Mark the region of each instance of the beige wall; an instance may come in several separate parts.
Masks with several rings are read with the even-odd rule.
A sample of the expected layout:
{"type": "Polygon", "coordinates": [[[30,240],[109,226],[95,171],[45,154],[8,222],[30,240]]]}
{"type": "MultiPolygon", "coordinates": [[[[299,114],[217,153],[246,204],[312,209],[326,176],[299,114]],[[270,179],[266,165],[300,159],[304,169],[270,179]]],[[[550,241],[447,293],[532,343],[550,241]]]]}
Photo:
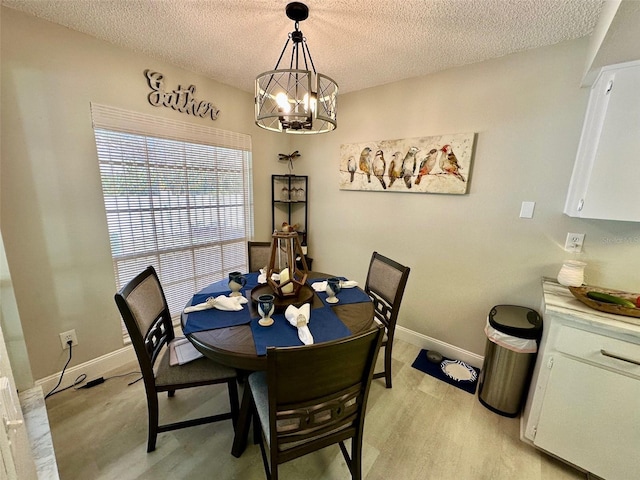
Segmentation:
{"type": "Polygon", "coordinates": [[[299,164],[310,177],[310,242],[315,269],[338,272],[364,282],[370,254],[374,249],[412,268],[399,320],[401,326],[482,356],[485,340],[483,330],[488,312],[493,305],[506,303],[540,308],[542,276],[556,276],[563,259],[572,257],[563,250],[567,232],[586,233],[585,250],[579,257],[589,263],[586,271],[588,283],[640,292],[640,224],[567,218],[562,212],[589,94],[580,87],[587,42],[583,39],[341,96],[338,129],[325,137],[304,138],[295,145],[303,153],[299,164]],[[475,131],[477,140],[469,192],[466,196],[338,191],[338,157],[340,144],[475,131]],[[519,219],[521,201],[536,201],[534,219],[519,219]]]}
{"type": "Polygon", "coordinates": [[[572,219],[561,214],[589,93],[579,87],[588,41],[580,40],[342,96],[339,100],[339,128],[331,134],[308,137],[291,137],[262,131],[254,126],[252,96],[203,77],[4,8],[2,12],[2,160],[0,200],[2,233],[34,378],[40,378],[60,371],[66,359],[57,334],[75,327],[79,340],[74,365],[122,347],[118,315],[113,300],[114,284],[95,148],[90,121],[89,101],[250,134],[253,140],[256,239],[270,238],[270,173],[286,173],[286,166],[277,161],[277,154],[299,149],[303,156],[296,161],[295,173],[310,175],[310,250],[315,269],[344,274],[363,283],[371,253],[374,249],[412,267],[400,319],[401,326],[482,355],[485,337],[482,331],[489,307],[503,302],[538,308],[541,299],[540,276],[555,276],[565,255],[561,246],[568,231],[587,233],[583,258],[588,262],[587,279],[590,283],[640,292],[640,224],[572,219]],[[458,132],[477,132],[477,144],[468,196],[338,191],[338,156],[340,144],[458,132]],[[142,72],[149,67],[164,73],[169,84],[195,84],[198,98],[213,101],[223,112],[217,122],[191,118],[173,111],[151,107],[146,100],[148,90],[142,72]],[[518,219],[521,201],[537,201],[533,220],[518,219]]]}
{"type": "MultiPolygon", "coordinates": [[[[94,102],[252,135],[255,179],[265,178],[278,164],[277,155],[288,142],[288,138],[267,133],[254,125],[252,95],[192,73],[113,46],[67,29],[2,7],[1,55],[2,61],[2,154],[0,196],[1,228],[34,378],[39,379],[61,370],[69,352],[61,350],[58,333],[75,328],[79,342],[71,367],[123,347],[118,315],[113,298],[115,286],[89,103],[94,102]],[[170,109],[150,106],[146,98],[149,91],[143,72],[147,68],[164,73],[168,89],[191,84],[196,85],[196,98],[213,102],[222,112],[216,121],[191,117],[170,109]]],[[[270,209],[265,199],[270,198],[269,182],[255,181],[256,231],[268,232],[270,228],[270,209]]]]}

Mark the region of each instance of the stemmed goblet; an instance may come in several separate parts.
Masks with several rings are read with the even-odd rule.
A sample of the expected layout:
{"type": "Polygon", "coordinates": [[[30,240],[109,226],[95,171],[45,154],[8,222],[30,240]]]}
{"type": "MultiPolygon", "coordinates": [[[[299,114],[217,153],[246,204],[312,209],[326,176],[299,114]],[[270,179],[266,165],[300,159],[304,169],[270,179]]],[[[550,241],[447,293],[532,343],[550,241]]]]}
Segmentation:
{"type": "Polygon", "coordinates": [[[239,296],[241,295],[240,291],[246,284],[246,278],[239,272],[230,272],[229,275],[228,285],[232,293],[229,295],[232,297],[239,296]]]}
{"type": "Polygon", "coordinates": [[[275,296],[271,294],[263,294],[258,297],[257,306],[258,312],[261,318],[258,322],[261,326],[268,326],[273,325],[274,321],[271,317],[274,311],[275,307],[274,302],[275,296]]]}
{"type": "Polygon", "coordinates": [[[341,290],[341,280],[336,277],[332,277],[327,280],[326,292],[328,295],[326,302],[331,304],[338,303],[339,299],[338,300],[337,295],[341,290]]]}

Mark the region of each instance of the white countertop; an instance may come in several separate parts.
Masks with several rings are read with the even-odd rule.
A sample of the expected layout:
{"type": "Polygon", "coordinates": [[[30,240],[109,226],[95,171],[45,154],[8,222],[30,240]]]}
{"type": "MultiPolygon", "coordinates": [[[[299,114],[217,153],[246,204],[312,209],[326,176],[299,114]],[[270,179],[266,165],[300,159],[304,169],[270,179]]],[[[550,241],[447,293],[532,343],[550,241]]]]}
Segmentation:
{"type": "Polygon", "coordinates": [[[59,476],[58,472],[57,465],[44,397],[41,386],[37,386],[23,392],[19,395],[25,423],[27,430],[39,480],[58,480],[59,476]]]}
{"type": "Polygon", "coordinates": [[[590,324],[611,330],[615,330],[621,333],[629,334],[640,337],[640,318],[606,313],[593,309],[576,299],[567,287],[561,285],[553,279],[549,278],[543,278],[543,289],[545,306],[545,310],[567,315],[577,316],[582,320],[590,324]]]}

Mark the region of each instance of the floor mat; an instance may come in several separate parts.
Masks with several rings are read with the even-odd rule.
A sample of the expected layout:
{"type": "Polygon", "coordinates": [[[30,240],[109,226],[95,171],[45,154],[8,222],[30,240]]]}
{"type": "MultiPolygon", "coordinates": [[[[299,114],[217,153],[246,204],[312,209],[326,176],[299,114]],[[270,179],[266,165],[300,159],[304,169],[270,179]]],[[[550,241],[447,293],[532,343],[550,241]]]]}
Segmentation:
{"type": "Polygon", "coordinates": [[[412,367],[469,393],[475,394],[480,370],[464,362],[457,360],[445,358],[439,363],[434,363],[428,360],[427,355],[428,350],[422,349],[412,365],[412,367]]]}

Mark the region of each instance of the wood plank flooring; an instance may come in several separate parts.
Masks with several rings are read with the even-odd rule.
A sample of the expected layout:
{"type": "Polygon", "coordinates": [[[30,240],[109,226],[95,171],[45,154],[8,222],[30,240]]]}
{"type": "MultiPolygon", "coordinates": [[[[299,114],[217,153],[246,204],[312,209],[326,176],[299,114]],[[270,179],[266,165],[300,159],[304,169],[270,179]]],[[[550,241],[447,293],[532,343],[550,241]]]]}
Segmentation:
{"type": "MultiPolygon", "coordinates": [[[[420,349],[397,339],[394,346],[393,389],[385,389],[383,379],[373,380],[365,427],[363,467],[365,480],[413,479],[428,480],[565,480],[586,478],[584,474],[520,441],[519,436],[519,421],[494,414],[480,404],[477,397],[433,378],[410,367],[420,349]]],[[[159,434],[156,451],[146,454],[147,428],[146,402],[142,382],[128,385],[140,375],[108,378],[105,383],[89,389],[69,390],[51,396],[46,402],[61,480],[207,479],[222,480],[265,479],[259,446],[251,444],[238,460],[229,454],[234,434],[230,422],[222,422],[159,434]]],[[[177,392],[174,398],[161,397],[161,422],[190,416],[223,411],[229,405],[225,387],[214,386],[177,392]]],[[[334,446],[281,466],[281,478],[294,480],[349,479],[350,475],[338,447],[334,446]]],[[[131,364],[116,371],[105,374],[105,378],[137,370],[137,364],[131,364]]]]}

